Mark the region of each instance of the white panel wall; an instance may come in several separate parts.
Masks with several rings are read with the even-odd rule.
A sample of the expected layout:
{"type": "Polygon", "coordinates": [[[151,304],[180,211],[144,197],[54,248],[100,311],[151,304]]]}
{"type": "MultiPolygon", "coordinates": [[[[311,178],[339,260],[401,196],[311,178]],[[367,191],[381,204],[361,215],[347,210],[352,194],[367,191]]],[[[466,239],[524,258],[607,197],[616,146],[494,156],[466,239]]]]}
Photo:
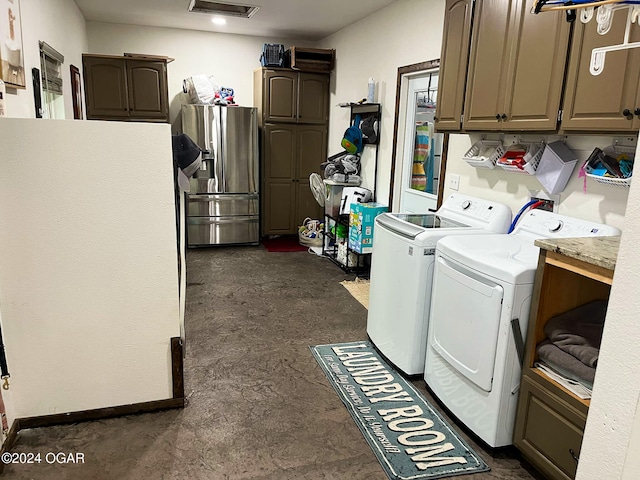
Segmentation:
{"type": "MultiPolygon", "coordinates": [[[[349,125],[349,109],[337,107],[338,103],[359,101],[367,96],[368,77],[373,77],[376,82],[375,100],[383,105],[378,164],[378,184],[376,199],[383,204],[388,204],[391,166],[397,71],[399,67],[440,58],[444,13],[444,0],[398,0],[389,6],[326,38],[319,44],[319,48],[335,48],[337,57],[336,67],[332,80],[331,110],[329,142],[329,154],[335,154],[342,150],[340,143],[345,130],[349,125]]],[[[366,147],[362,159],[364,170],[364,187],[373,188],[373,169],[374,157],[372,147],[366,147]]]]}
{"type": "Polygon", "coordinates": [[[177,261],[174,195],[170,126],[156,124],[62,120],[0,119],[0,303],[3,331],[11,377],[11,389],[3,394],[10,410],[10,421],[15,417],[51,414],[172,398],[170,350],[170,338],[179,336],[177,261]]]}
{"type": "Polygon", "coordinates": [[[253,105],[253,71],[260,66],[259,58],[264,43],[277,43],[284,44],[286,49],[289,45],[305,46],[310,44],[306,42],[257,37],[175,29],[88,22],[89,51],[94,54],[122,55],[126,52],[169,56],[176,60],[168,64],[168,82],[171,122],[176,132],[181,127],[177,121],[182,103],[189,103],[188,96],[182,93],[184,79],[197,74],[212,74],[219,85],[231,87],[235,90],[235,100],[239,105],[248,106],[253,105]]]}
{"type": "Polygon", "coordinates": [[[7,92],[7,116],[17,118],[35,118],[35,111],[31,72],[33,67],[40,69],[39,41],[44,41],[61,53],[65,58],[63,69],[63,89],[66,118],[73,119],[73,113],[69,66],[74,65],[82,70],[81,54],[87,51],[87,39],[85,22],[84,18],[73,0],[20,0],[23,40],[23,44],[26,80],[26,89],[19,89],[9,88],[7,92]]]}
{"type": "Polygon", "coordinates": [[[640,298],[636,293],[640,280],[640,258],[637,253],[637,246],[640,241],[640,189],[637,184],[631,186],[623,233],[610,298],[594,387],[577,474],[577,480],[618,479],[638,479],[640,432],[639,402],[640,396],[640,345],[638,341],[640,337],[640,298]]]}

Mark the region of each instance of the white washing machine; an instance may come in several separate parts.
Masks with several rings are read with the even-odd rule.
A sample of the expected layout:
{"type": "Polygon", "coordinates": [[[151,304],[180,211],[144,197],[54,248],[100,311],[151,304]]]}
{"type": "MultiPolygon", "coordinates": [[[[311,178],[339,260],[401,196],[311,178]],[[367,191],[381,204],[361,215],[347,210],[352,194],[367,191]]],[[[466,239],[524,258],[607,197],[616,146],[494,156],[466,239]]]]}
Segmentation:
{"type": "Polygon", "coordinates": [[[446,235],[506,233],[511,223],[511,210],[506,205],[460,194],[453,194],[445,200],[438,212],[426,214],[407,214],[387,213],[376,216],[370,276],[370,290],[367,329],[368,336],[378,349],[400,370],[410,376],[424,373],[425,350],[432,278],[436,242],[446,235]]]}
{"type": "Polygon", "coordinates": [[[456,417],[491,447],[511,445],[521,373],[523,337],[526,333],[534,280],[540,251],[534,244],[534,239],[620,235],[618,228],[537,210],[533,210],[526,214],[513,232],[508,235],[474,235],[444,238],[437,244],[426,357],[425,380],[433,392],[456,417]]]}

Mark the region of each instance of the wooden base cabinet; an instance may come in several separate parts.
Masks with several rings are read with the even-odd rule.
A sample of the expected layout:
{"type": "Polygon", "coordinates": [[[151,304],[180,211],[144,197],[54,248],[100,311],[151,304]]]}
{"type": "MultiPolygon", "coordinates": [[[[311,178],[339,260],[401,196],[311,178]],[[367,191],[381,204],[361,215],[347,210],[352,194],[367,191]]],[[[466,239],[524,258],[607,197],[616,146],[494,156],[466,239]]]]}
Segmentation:
{"type": "Polygon", "coordinates": [[[534,287],[519,397],[514,434],[514,444],[530,462],[548,478],[556,480],[569,480],[575,477],[590,400],[581,399],[541,372],[534,364],[539,360],[535,348],[547,338],[543,328],[551,318],[592,301],[608,299],[613,275],[611,270],[554,252],[541,249],[534,287]]]}
{"type": "Polygon", "coordinates": [[[83,63],[87,119],[94,120],[143,121],[154,122],[169,122],[169,109],[167,79],[167,61],[124,57],[93,55],[83,55],[83,63]]]}

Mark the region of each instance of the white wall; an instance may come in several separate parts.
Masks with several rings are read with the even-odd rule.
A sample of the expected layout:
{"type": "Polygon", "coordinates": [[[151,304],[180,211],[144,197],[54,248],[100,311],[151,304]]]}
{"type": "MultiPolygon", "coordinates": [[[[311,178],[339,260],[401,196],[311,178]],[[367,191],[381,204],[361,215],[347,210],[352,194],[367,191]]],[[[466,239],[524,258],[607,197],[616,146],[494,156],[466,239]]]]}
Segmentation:
{"type": "Polygon", "coordinates": [[[625,227],[622,237],[610,298],[594,387],[576,479],[581,480],[618,479],[637,479],[640,460],[640,417],[639,413],[640,385],[640,345],[638,341],[640,337],[640,298],[637,294],[637,287],[640,283],[640,258],[637,254],[637,246],[640,239],[640,189],[637,184],[632,184],[629,195],[629,204],[626,212],[625,227]]]}
{"type": "MultiPolygon", "coordinates": [[[[624,230],[624,220],[627,198],[629,190],[625,188],[600,184],[591,179],[586,180],[586,194],[584,190],[584,178],[578,178],[579,168],[596,146],[603,147],[614,143],[614,137],[594,136],[568,136],[566,140],[567,145],[574,150],[579,159],[565,190],[561,193],[558,213],[579,218],[608,224],[624,230]]],[[[444,195],[451,193],[448,180],[452,174],[460,175],[459,191],[470,195],[489,198],[510,205],[515,215],[529,200],[529,189],[538,190],[543,189],[537,179],[533,176],[508,172],[498,168],[491,170],[472,167],[461,159],[475,141],[480,139],[480,135],[451,135],[448,154],[444,195]]],[[[632,143],[636,137],[618,137],[621,142],[632,143]]],[[[515,136],[504,135],[504,142],[509,143],[515,141],[515,136]]],[[[540,139],[544,137],[523,136],[522,139],[540,139]]]]}
{"type": "Polygon", "coordinates": [[[23,45],[25,69],[26,89],[7,88],[7,116],[17,118],[35,118],[34,98],[31,71],[34,66],[40,70],[39,41],[44,41],[65,56],[63,68],[63,90],[65,109],[65,118],[73,119],[73,112],[70,74],[69,65],[75,65],[82,71],[81,54],[87,51],[87,38],[84,18],[73,0],[20,0],[23,40],[23,45]]]}
{"type": "MultiPolygon", "coordinates": [[[[328,154],[337,153],[342,150],[340,143],[345,130],[349,125],[349,109],[337,107],[337,103],[358,101],[367,96],[368,77],[373,77],[376,82],[375,100],[382,105],[381,131],[378,158],[378,174],[376,200],[388,204],[391,166],[397,71],[399,67],[440,58],[444,13],[444,0],[398,0],[389,6],[322,40],[318,47],[336,49],[336,66],[332,79],[332,87],[328,154]]],[[[366,147],[362,157],[364,169],[364,187],[373,188],[373,168],[374,158],[372,147],[366,147]]]]}
{"type": "Polygon", "coordinates": [[[291,44],[299,46],[310,45],[306,42],[198,31],[175,29],[88,22],[89,51],[94,54],[122,55],[126,52],[169,56],[175,60],[168,64],[168,82],[171,122],[176,132],[181,127],[177,121],[182,103],[189,103],[188,96],[182,93],[183,80],[197,74],[212,74],[219,85],[235,88],[235,100],[239,105],[249,106],[253,105],[253,71],[260,66],[259,58],[264,43],[282,43],[287,49],[291,44]]]}
{"type": "Polygon", "coordinates": [[[0,119],[0,292],[3,332],[11,378],[11,389],[3,394],[9,410],[10,422],[16,417],[52,414],[172,398],[170,338],[179,336],[177,258],[173,174],[170,126],[156,124],[62,120],[0,119]]]}

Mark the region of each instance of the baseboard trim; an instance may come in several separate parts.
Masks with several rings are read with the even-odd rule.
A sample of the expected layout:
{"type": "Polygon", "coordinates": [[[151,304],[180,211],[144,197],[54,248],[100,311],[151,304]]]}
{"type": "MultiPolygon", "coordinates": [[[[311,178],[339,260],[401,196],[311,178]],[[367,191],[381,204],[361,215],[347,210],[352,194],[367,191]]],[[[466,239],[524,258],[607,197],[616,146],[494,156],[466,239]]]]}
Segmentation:
{"type": "Polygon", "coordinates": [[[74,423],[105,419],[123,416],[154,412],[168,409],[184,407],[184,399],[168,399],[162,400],[140,403],[73,412],[31,417],[24,417],[19,419],[20,429],[47,427],[52,426],[74,423]]]}
{"type": "MultiPolygon", "coordinates": [[[[12,449],[16,441],[18,433],[20,429],[20,424],[19,419],[15,419],[12,424],[8,432],[7,437],[0,450],[0,456],[6,452],[10,452],[12,449]]],[[[2,475],[4,471],[5,463],[0,461],[0,475],[2,475]]]]}
{"type": "MultiPolygon", "coordinates": [[[[0,454],[11,450],[15,444],[20,430],[53,426],[91,421],[154,412],[178,408],[184,408],[185,404],[184,393],[183,360],[182,354],[183,350],[182,342],[180,337],[172,337],[171,342],[172,382],[172,390],[173,398],[109,407],[65,413],[30,417],[16,418],[13,422],[6,439],[0,450],[0,454]]],[[[0,475],[5,467],[0,461],[0,475]]]]}

